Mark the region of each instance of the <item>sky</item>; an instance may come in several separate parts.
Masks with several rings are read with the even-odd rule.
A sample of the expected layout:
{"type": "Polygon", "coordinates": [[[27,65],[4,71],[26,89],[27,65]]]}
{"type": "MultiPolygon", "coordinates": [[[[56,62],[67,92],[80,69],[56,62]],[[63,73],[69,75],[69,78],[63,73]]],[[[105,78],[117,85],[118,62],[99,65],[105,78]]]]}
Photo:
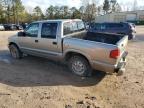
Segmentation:
{"type": "MultiPolygon", "coordinates": [[[[72,7],[74,6],[78,8],[82,5],[82,4],[81,0],[22,0],[23,3],[29,12],[31,12],[34,7],[39,6],[41,7],[44,12],[48,6],[49,7],[51,5],[55,5],[53,6],[57,5],[60,6],[65,5],[69,5],[67,6],[72,7]]],[[[126,7],[131,7],[133,5],[134,1],[135,0],[117,0],[119,4],[120,3],[121,4],[123,9],[128,8],[126,7]]],[[[144,0],[137,0],[137,2],[138,6],[143,7],[144,7],[144,0]]],[[[99,5],[104,3],[102,2],[105,0],[95,0],[98,2],[95,2],[99,5]]],[[[93,0],[88,0],[91,1],[93,0]]]]}

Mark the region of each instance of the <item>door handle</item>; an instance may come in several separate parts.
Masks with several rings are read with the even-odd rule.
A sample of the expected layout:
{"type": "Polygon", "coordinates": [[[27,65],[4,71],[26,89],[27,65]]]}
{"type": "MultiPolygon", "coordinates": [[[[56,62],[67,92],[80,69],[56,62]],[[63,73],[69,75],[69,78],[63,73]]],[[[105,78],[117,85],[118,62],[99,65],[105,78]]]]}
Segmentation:
{"type": "Polygon", "coordinates": [[[35,40],[35,43],[38,43],[38,40],[35,40]]]}
{"type": "Polygon", "coordinates": [[[57,45],[57,42],[53,42],[53,45],[57,45]]]}

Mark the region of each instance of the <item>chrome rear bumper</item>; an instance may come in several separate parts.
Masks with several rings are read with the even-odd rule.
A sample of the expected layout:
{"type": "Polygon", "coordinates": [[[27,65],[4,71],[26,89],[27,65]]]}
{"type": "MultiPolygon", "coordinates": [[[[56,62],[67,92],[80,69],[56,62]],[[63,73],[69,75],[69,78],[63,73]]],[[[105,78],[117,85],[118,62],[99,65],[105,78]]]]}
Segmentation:
{"type": "Polygon", "coordinates": [[[118,75],[122,75],[125,71],[126,63],[126,57],[128,54],[128,52],[125,52],[122,57],[121,61],[120,61],[115,69],[115,71],[118,75]]]}
{"type": "Polygon", "coordinates": [[[125,71],[126,61],[119,63],[118,67],[115,69],[115,71],[117,74],[118,75],[122,75],[125,71]]]}

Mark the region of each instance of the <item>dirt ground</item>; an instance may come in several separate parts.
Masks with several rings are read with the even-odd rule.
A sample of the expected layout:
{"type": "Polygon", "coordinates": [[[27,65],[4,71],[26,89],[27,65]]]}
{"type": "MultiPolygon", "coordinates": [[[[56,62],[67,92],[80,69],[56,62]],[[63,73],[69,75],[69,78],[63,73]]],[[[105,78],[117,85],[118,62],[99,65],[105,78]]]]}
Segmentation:
{"type": "Polygon", "coordinates": [[[137,35],[135,41],[130,41],[128,45],[128,49],[129,55],[128,55],[126,71],[122,76],[111,75],[107,75],[104,73],[95,71],[91,78],[85,78],[76,76],[69,72],[65,65],[41,58],[28,56],[20,60],[16,60],[11,57],[8,50],[7,45],[7,38],[17,32],[11,32],[5,31],[7,32],[0,31],[0,108],[144,108],[144,26],[138,26],[137,29],[137,35]]]}

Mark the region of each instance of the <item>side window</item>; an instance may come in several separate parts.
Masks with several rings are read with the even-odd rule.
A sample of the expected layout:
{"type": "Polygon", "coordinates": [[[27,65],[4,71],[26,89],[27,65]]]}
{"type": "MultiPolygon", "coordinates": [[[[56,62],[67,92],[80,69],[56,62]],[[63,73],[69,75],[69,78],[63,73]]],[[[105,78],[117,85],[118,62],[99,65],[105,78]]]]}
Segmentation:
{"type": "Polygon", "coordinates": [[[72,22],[73,29],[74,33],[76,31],[78,31],[78,26],[77,22],[72,22]]]}
{"type": "Polygon", "coordinates": [[[44,23],[42,24],[41,37],[44,38],[50,38],[55,39],[56,38],[57,28],[57,23],[44,23]]]}
{"type": "Polygon", "coordinates": [[[37,23],[32,23],[34,24],[30,24],[26,30],[25,29],[26,36],[31,37],[37,37],[38,35],[39,24],[37,23]]]}
{"type": "Polygon", "coordinates": [[[64,35],[66,35],[72,33],[73,27],[70,22],[66,22],[68,23],[64,23],[63,29],[64,35]]]}
{"type": "Polygon", "coordinates": [[[63,28],[64,35],[70,34],[76,32],[81,31],[85,29],[84,23],[81,21],[71,21],[73,22],[68,22],[64,23],[63,28]]]}
{"type": "Polygon", "coordinates": [[[114,29],[115,28],[122,28],[123,26],[123,24],[108,24],[108,28],[114,29]]]}

